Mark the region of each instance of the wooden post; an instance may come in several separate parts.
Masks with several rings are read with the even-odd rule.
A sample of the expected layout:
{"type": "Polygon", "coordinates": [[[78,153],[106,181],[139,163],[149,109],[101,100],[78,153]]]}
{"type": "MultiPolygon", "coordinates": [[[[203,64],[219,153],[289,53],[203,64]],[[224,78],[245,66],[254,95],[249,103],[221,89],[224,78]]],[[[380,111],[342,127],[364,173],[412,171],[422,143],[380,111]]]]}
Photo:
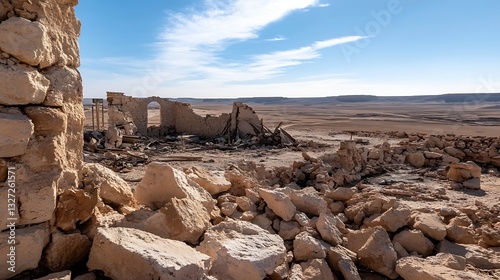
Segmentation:
{"type": "Polygon", "coordinates": [[[94,106],[96,105],[92,104],[92,130],[95,131],[95,125],[94,110],[94,106]]]}
{"type": "Polygon", "coordinates": [[[104,121],[104,104],[103,100],[101,100],[102,112],[102,123],[103,129],[107,129],[106,128],[104,121]]]}
{"type": "Polygon", "coordinates": [[[99,103],[98,101],[94,104],[96,104],[96,116],[97,126],[97,130],[100,130],[100,124],[99,109],[99,103]]]}

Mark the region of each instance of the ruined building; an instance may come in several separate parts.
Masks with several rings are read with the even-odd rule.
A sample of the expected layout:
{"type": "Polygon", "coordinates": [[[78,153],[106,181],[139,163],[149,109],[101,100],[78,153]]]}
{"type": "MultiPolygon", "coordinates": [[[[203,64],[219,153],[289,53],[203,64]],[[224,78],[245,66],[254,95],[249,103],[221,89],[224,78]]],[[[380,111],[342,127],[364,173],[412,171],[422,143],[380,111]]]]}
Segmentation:
{"type": "Polygon", "coordinates": [[[167,100],[169,99],[159,97],[137,98],[124,95],[125,93],[107,92],[109,127],[118,127],[124,130],[126,134],[132,135],[134,134],[162,136],[170,132],[197,135],[206,138],[213,138],[225,136],[229,136],[229,138],[244,137],[250,135],[257,135],[263,132],[262,122],[254,111],[247,105],[240,103],[234,103],[232,112],[223,114],[219,116],[200,116],[193,111],[190,104],[167,100]],[[160,125],[158,129],[148,128],[148,105],[152,102],[157,102],[160,106],[160,125]]]}

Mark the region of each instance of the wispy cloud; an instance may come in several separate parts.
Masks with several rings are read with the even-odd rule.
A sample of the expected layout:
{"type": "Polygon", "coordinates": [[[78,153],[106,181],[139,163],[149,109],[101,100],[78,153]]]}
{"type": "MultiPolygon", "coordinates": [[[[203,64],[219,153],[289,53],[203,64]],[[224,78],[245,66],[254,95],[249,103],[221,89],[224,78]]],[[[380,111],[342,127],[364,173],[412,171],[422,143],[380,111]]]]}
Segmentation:
{"type": "Polygon", "coordinates": [[[278,36],[270,39],[266,39],[266,41],[274,42],[275,41],[280,41],[287,40],[287,38],[282,35],[280,35],[278,36]]]}
{"type": "Polygon", "coordinates": [[[316,7],[328,7],[331,5],[328,3],[319,3],[321,4],[317,4],[316,7]]]}

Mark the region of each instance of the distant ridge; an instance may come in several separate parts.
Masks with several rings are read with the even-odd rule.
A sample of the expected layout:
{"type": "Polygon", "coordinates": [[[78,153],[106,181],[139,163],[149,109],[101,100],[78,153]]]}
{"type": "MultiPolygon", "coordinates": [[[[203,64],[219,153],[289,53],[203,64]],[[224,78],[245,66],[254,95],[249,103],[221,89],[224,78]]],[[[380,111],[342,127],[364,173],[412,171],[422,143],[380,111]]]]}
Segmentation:
{"type": "MultiPolygon", "coordinates": [[[[496,102],[500,102],[500,93],[462,93],[458,94],[425,95],[413,96],[386,96],[364,95],[345,95],[311,98],[298,98],[276,97],[232,98],[168,98],[171,100],[194,104],[205,103],[229,103],[238,102],[270,105],[275,104],[298,105],[324,105],[367,102],[384,103],[473,103],[496,102]]],[[[84,105],[91,105],[91,98],[84,98],[84,105]]]]}

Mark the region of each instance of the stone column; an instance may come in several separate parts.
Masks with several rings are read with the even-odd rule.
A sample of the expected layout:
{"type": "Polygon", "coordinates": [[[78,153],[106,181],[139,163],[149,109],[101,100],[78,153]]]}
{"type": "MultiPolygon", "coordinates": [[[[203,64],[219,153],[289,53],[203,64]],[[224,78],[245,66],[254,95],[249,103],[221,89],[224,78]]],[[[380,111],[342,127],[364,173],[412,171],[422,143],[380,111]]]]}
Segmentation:
{"type": "Polygon", "coordinates": [[[57,231],[56,209],[59,195],[68,190],[78,190],[80,183],[80,172],[82,165],[83,131],[84,117],[82,101],[82,86],[80,74],[77,69],[80,65],[78,39],[80,31],[80,22],[75,16],[74,8],[78,0],[0,0],[0,207],[0,279],[9,278],[25,270],[36,268],[42,256],[43,250],[51,239],[50,234],[57,231]],[[5,259],[11,245],[6,242],[10,231],[7,226],[11,221],[6,205],[8,198],[8,187],[6,174],[9,167],[15,174],[17,207],[15,211],[16,217],[16,273],[9,273],[5,259]]]}

